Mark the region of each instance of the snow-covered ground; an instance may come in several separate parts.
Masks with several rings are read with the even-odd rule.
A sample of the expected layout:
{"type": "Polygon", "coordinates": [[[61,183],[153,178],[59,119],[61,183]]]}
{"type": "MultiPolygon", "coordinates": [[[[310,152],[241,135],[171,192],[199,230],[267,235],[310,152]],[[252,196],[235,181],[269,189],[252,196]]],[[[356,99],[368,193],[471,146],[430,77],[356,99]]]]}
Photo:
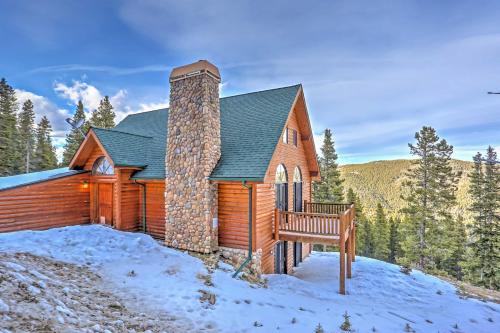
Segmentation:
{"type": "MultiPolygon", "coordinates": [[[[357,332],[404,332],[407,324],[417,332],[466,332],[475,333],[500,332],[500,305],[472,299],[465,299],[458,296],[453,285],[415,270],[409,275],[402,274],[397,266],[359,256],[353,266],[353,278],[347,281],[347,296],[338,295],[338,253],[314,253],[297,268],[295,276],[277,275],[268,275],[268,288],[259,287],[231,277],[232,268],[222,263],[213,273],[208,272],[202,261],[183,252],[164,247],[147,235],[122,232],[96,225],[69,227],[37,232],[28,231],[0,234],[0,252],[26,252],[76,264],[87,265],[101,276],[104,284],[118,297],[125,302],[130,302],[132,297],[137,306],[151,313],[166,313],[182,320],[198,331],[219,332],[313,332],[319,322],[326,332],[338,332],[347,310],[353,329],[357,332]],[[200,301],[201,289],[216,295],[215,304],[200,301]],[[211,284],[206,276],[211,276],[211,284]]],[[[1,300],[12,308],[11,299],[1,300]]]]}

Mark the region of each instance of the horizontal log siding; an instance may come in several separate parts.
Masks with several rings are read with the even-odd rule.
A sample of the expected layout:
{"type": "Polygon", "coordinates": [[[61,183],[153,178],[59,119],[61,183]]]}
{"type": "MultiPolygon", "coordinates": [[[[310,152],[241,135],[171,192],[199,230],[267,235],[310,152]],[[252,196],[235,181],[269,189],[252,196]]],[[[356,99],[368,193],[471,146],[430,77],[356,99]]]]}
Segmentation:
{"type": "Polygon", "coordinates": [[[128,231],[136,231],[141,230],[142,225],[140,223],[139,215],[140,209],[140,205],[139,201],[140,195],[140,186],[129,179],[134,170],[124,170],[122,169],[120,174],[121,184],[121,230],[128,231]]]}
{"type": "Polygon", "coordinates": [[[0,191],[0,232],[5,232],[23,230],[42,230],[55,227],[59,227],[89,223],[90,202],[89,195],[89,186],[84,188],[83,181],[89,181],[89,174],[85,173],[42,182],[36,184],[28,185],[8,190],[0,191]]]}
{"type": "Polygon", "coordinates": [[[273,225],[275,202],[275,195],[274,186],[271,184],[259,184],[255,187],[257,188],[256,209],[256,245],[257,249],[262,249],[262,267],[263,273],[267,274],[274,273],[274,259],[273,250],[275,242],[273,236],[273,225]]]}
{"type": "Polygon", "coordinates": [[[243,249],[248,249],[248,190],[243,187],[241,183],[232,183],[230,184],[224,183],[218,185],[218,215],[219,225],[218,230],[219,246],[243,249]]]}
{"type": "MultiPolygon", "coordinates": [[[[163,239],[165,238],[165,182],[146,182],[146,215],[147,233],[156,238],[163,239]]],[[[139,223],[141,229],[142,227],[142,214],[143,189],[141,186],[139,198],[139,223]]]]}

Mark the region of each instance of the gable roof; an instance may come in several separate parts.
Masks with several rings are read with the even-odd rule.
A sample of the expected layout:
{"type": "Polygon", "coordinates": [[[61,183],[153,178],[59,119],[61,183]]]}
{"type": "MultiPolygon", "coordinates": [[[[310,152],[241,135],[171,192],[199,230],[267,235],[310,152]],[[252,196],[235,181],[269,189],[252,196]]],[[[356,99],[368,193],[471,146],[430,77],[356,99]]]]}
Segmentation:
{"type": "MultiPolygon", "coordinates": [[[[301,88],[301,84],[292,86],[227,97],[220,98],[221,126],[221,157],[210,178],[214,180],[227,180],[242,179],[263,180],[269,164],[294,103],[301,88]]],[[[167,136],[168,109],[156,110],[129,115],[113,129],[92,129],[116,166],[127,166],[144,168],[133,175],[132,179],[164,179],[167,136]]]]}

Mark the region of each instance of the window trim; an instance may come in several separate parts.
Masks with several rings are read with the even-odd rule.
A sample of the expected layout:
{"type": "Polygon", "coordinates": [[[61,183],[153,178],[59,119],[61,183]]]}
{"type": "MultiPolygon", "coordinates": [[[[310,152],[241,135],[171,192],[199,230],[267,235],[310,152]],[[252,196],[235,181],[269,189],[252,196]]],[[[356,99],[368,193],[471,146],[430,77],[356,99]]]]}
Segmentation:
{"type": "Polygon", "coordinates": [[[293,136],[292,134],[292,138],[293,137],[292,141],[294,146],[297,147],[298,147],[298,131],[294,129],[292,131],[293,136]]]}

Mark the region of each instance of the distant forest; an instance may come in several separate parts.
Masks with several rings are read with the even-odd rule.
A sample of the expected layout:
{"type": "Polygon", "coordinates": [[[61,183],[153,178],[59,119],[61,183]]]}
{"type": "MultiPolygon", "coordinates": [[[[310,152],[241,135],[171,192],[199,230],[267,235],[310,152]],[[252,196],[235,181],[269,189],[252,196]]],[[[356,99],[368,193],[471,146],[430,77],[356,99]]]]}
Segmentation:
{"type": "MultiPolygon", "coordinates": [[[[471,162],[452,159],[453,147],[444,139],[440,138],[432,127],[423,127],[415,136],[415,141],[409,144],[409,160],[378,161],[362,164],[339,166],[332,133],[328,128],[325,132],[320,158],[321,180],[313,185],[314,200],[318,202],[352,202],[356,203],[357,254],[401,265],[403,271],[408,272],[415,268],[434,274],[441,275],[496,290],[500,289],[500,166],[497,154],[491,146],[471,157],[471,162]]],[[[323,246],[314,246],[318,250],[323,250],[323,246]]],[[[338,250],[331,246],[328,250],[338,250]]]]}

